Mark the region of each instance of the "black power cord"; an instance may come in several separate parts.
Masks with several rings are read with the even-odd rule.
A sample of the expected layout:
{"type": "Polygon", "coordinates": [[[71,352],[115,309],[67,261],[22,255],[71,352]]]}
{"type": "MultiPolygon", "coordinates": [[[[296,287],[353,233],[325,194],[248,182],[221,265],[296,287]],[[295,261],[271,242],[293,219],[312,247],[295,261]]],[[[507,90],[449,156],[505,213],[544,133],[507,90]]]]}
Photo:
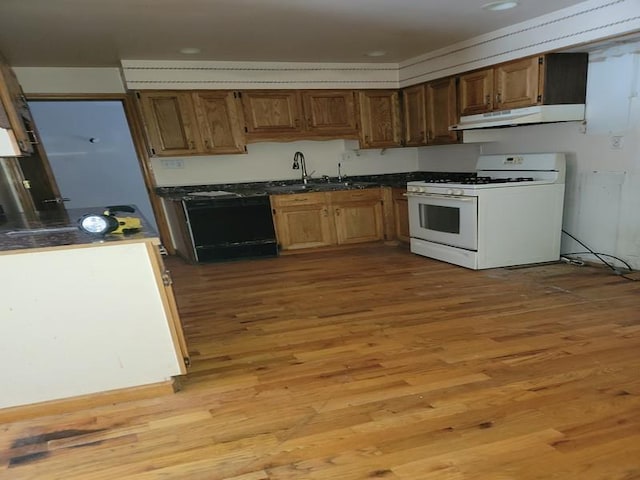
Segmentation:
{"type": "Polygon", "coordinates": [[[598,253],[594,251],[584,243],[574,236],[566,231],[567,230],[562,229],[562,233],[568,236],[575,241],[588,250],[588,252],[579,252],[573,253],[563,254],[564,256],[581,254],[588,253],[592,254],[613,271],[617,275],[628,280],[633,281],[637,281],[639,280],[625,275],[634,271],[629,264],[625,261],[615,256],[606,254],[598,253]],[[607,257],[612,258],[624,264],[627,271],[625,272],[617,268],[610,263],[606,261],[603,257],[607,257]]]}

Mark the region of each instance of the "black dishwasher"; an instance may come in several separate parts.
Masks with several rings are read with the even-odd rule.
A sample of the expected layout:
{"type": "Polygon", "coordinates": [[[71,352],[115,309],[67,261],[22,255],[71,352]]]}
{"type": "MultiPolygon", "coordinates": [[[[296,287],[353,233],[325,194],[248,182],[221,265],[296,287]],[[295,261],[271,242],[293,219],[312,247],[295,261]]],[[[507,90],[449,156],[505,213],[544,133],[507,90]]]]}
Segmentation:
{"type": "Polygon", "coordinates": [[[188,226],[197,262],[211,262],[247,258],[278,256],[278,249],[268,196],[251,196],[247,197],[217,198],[190,200],[183,201],[188,226]]]}

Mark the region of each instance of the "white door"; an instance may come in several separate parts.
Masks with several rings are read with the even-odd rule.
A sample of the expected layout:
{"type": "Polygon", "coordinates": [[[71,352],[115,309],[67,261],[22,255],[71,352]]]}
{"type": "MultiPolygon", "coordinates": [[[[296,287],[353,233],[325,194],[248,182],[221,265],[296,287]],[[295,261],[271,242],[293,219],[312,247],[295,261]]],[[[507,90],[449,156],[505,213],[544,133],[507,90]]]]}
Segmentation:
{"type": "Polygon", "coordinates": [[[123,104],[119,100],[96,101],[77,101],[73,100],[51,101],[34,101],[28,102],[62,197],[70,199],[65,203],[67,208],[104,207],[110,205],[134,205],[149,223],[151,227],[157,230],[155,220],[125,114],[123,104]]]}

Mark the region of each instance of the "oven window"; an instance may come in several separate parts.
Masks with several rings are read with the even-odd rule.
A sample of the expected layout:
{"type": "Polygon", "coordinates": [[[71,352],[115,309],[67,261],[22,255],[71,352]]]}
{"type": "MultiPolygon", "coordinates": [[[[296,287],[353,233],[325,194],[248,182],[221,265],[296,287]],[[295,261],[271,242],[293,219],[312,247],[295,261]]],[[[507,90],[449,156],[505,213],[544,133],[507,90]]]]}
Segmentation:
{"type": "Polygon", "coordinates": [[[447,233],[456,234],[460,234],[460,208],[425,204],[419,204],[420,214],[420,223],[421,227],[429,230],[447,233]]]}

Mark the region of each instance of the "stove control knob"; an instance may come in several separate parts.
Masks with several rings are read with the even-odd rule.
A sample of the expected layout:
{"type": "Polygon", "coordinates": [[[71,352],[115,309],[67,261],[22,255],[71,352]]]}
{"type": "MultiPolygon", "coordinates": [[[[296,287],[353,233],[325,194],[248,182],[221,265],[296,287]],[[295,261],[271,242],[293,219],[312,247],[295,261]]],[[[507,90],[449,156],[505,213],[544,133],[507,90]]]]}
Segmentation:
{"type": "Polygon", "coordinates": [[[454,191],[451,189],[447,189],[446,192],[447,195],[452,195],[454,191]]]}
{"type": "Polygon", "coordinates": [[[426,188],[424,187],[419,187],[419,192],[425,192],[426,190],[426,188]]]}
{"type": "Polygon", "coordinates": [[[464,193],[462,189],[457,189],[453,191],[453,194],[456,195],[462,195],[464,193]]]}

